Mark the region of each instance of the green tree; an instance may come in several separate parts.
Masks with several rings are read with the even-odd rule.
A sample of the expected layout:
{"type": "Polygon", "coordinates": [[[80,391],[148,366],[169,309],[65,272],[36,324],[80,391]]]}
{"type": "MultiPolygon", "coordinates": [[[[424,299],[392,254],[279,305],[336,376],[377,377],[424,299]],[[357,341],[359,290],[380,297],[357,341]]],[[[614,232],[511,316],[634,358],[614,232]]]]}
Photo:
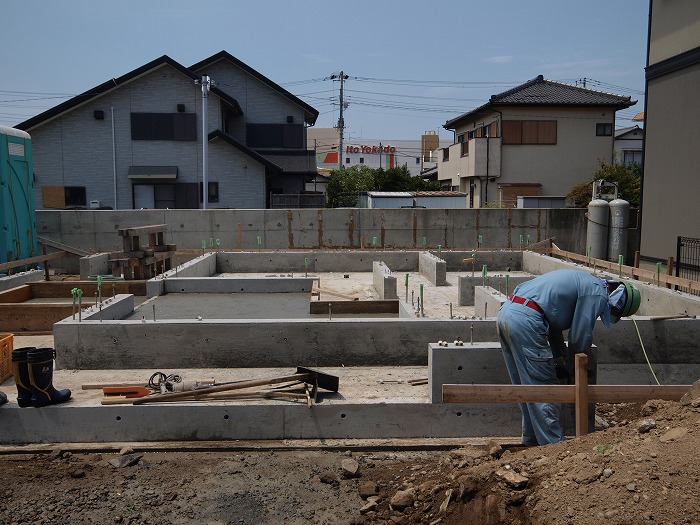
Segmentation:
{"type": "Polygon", "coordinates": [[[601,161],[600,168],[589,182],[583,183],[573,187],[567,194],[567,202],[574,207],[586,207],[591,200],[593,182],[600,179],[617,184],[618,188],[618,197],[626,200],[634,207],[639,206],[641,186],[641,166],[635,164],[630,167],[618,164],[606,164],[601,161]]]}
{"type": "Polygon", "coordinates": [[[357,197],[359,192],[370,191],[434,191],[440,189],[439,183],[425,180],[419,177],[412,177],[407,167],[403,166],[388,169],[378,168],[370,168],[364,165],[357,165],[344,169],[331,172],[331,179],[327,189],[329,207],[353,207],[357,205],[357,197]]]}
{"type": "Polygon", "coordinates": [[[359,192],[374,190],[374,174],[372,169],[363,165],[356,165],[351,167],[340,170],[335,170],[331,172],[330,181],[327,187],[328,207],[334,208],[339,207],[355,207],[357,204],[357,197],[359,192]]]}

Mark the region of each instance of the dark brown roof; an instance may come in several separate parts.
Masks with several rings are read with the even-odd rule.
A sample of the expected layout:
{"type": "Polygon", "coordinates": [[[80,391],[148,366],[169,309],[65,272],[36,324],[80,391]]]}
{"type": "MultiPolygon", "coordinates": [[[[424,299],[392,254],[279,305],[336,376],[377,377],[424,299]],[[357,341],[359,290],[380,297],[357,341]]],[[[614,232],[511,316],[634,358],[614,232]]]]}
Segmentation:
{"type": "Polygon", "coordinates": [[[474,110],[446,122],[444,126],[447,129],[453,129],[457,123],[468,118],[499,107],[510,106],[602,106],[611,107],[617,110],[633,106],[637,101],[628,96],[621,96],[547,80],[541,75],[534,79],[502,93],[491,96],[489,102],[474,110]]]}

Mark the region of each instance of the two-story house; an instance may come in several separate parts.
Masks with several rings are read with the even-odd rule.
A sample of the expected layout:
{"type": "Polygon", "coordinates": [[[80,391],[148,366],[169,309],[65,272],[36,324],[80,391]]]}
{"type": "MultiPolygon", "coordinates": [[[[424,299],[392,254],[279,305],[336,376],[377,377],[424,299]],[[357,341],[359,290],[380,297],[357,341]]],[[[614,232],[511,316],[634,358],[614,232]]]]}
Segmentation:
{"type": "Polygon", "coordinates": [[[16,126],[30,133],[33,143],[36,204],[38,208],[107,207],[116,209],[151,208],[203,208],[204,174],[207,182],[207,208],[266,208],[272,193],[298,193],[304,190],[305,181],[315,174],[314,151],[307,148],[306,130],[316,122],[318,111],[228,53],[223,51],[187,68],[165,55],[124,75],[107,81],[16,126]],[[203,119],[203,107],[208,118],[203,119]]]}
{"type": "Polygon", "coordinates": [[[508,91],[492,96],[486,104],[446,122],[443,127],[454,132],[454,143],[438,156],[438,179],[444,188],[468,193],[468,207],[482,207],[494,203],[507,206],[515,206],[518,196],[540,195],[545,196],[564,196],[573,186],[589,180],[599,168],[601,162],[612,163],[614,151],[615,112],[636,104],[629,98],[551,81],[539,76],[508,91]]]}

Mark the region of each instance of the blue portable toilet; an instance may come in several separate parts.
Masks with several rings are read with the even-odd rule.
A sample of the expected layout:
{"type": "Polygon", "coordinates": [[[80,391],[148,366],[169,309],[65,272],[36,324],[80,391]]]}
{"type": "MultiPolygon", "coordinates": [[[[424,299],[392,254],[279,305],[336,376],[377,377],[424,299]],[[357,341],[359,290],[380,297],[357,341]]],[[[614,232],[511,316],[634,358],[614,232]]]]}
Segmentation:
{"type": "Polygon", "coordinates": [[[34,180],[32,164],[32,152],[30,135],[23,131],[8,127],[0,126],[0,215],[2,219],[2,227],[0,231],[0,262],[24,259],[38,255],[37,251],[36,214],[34,196],[34,180]]]}

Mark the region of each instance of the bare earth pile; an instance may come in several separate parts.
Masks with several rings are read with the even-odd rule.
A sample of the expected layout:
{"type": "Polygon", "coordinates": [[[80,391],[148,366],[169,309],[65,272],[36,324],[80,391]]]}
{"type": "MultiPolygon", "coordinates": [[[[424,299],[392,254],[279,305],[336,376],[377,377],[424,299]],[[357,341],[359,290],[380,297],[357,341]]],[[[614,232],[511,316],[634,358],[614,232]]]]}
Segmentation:
{"type": "Polygon", "coordinates": [[[239,524],[515,524],[700,524],[700,409],[697,402],[683,407],[676,402],[652,401],[642,405],[599,406],[611,426],[606,430],[546,447],[504,449],[495,443],[438,451],[354,451],[303,450],[136,453],[125,449],[121,454],[79,454],[57,450],[47,455],[11,454],[0,456],[3,479],[0,489],[0,523],[15,524],[239,524]]]}

